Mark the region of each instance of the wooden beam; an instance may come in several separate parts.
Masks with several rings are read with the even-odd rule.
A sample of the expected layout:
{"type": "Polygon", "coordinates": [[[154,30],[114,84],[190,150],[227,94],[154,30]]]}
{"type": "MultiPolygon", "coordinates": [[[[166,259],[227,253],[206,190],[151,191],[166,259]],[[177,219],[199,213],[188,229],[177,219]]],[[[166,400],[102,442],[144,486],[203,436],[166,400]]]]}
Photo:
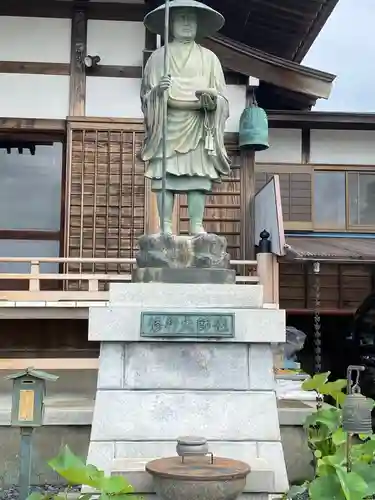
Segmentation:
{"type": "Polygon", "coordinates": [[[21,240],[44,241],[58,241],[60,237],[60,231],[33,230],[24,230],[0,229],[0,240],[21,240]]]}
{"type": "Polygon", "coordinates": [[[268,113],[269,122],[272,127],[280,127],[305,128],[344,129],[371,130],[375,129],[375,113],[336,112],[308,111],[275,111],[269,110],[268,113]]]}
{"type": "MultiPolygon", "coordinates": [[[[0,16],[7,16],[41,17],[46,18],[71,18],[73,5],[72,1],[54,0],[39,0],[35,1],[27,0],[1,0],[0,5],[0,16]]],[[[145,8],[144,4],[124,3],[118,3],[114,2],[91,2],[88,6],[87,13],[88,19],[109,20],[116,20],[141,22],[144,16],[145,8]]]]}
{"type": "Polygon", "coordinates": [[[142,22],[146,12],[145,4],[125,3],[119,3],[115,2],[90,2],[88,8],[88,19],[109,20],[142,22]]]}
{"type": "Polygon", "coordinates": [[[330,94],[335,75],[315,70],[264,52],[227,38],[222,36],[216,36],[204,40],[204,45],[217,54],[223,66],[233,71],[246,75],[255,77],[265,82],[273,84],[273,85],[316,98],[328,98],[330,94]]]}
{"type": "Polygon", "coordinates": [[[40,0],[36,1],[22,0],[2,0],[0,3],[0,16],[12,16],[35,17],[39,17],[48,18],[52,17],[57,18],[71,18],[72,4],[71,2],[55,0],[40,0]]]}
{"type": "Polygon", "coordinates": [[[142,78],[142,73],[143,71],[141,66],[131,66],[109,65],[99,65],[94,68],[86,69],[86,76],[95,77],[100,77],[123,78],[133,78],[138,79],[142,78]]]}
{"type": "Polygon", "coordinates": [[[70,75],[70,64],[62,63],[29,62],[13,61],[0,61],[0,73],[32,74],[49,75],[70,75]]]}
{"type": "Polygon", "coordinates": [[[53,119],[34,119],[12,118],[2,117],[0,120],[0,132],[11,131],[17,131],[21,130],[31,132],[37,132],[41,131],[46,132],[56,132],[65,133],[66,128],[66,124],[65,120],[53,119]]]}
{"type": "Polygon", "coordinates": [[[83,1],[78,1],[74,3],[72,19],[71,40],[70,84],[69,113],[70,116],[85,116],[86,85],[86,70],[84,60],[86,56],[87,44],[87,2],[83,1]]]}

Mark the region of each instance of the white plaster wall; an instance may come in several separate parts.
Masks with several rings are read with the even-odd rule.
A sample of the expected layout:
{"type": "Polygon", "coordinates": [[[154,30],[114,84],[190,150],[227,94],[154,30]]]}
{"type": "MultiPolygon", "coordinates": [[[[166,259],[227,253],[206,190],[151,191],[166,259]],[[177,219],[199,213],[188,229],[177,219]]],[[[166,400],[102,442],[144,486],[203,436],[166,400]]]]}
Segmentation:
{"type": "Polygon", "coordinates": [[[65,119],[68,114],[69,94],[69,76],[45,75],[17,74],[6,74],[0,74],[0,104],[1,116],[24,118],[42,118],[65,119]]]}
{"type": "Polygon", "coordinates": [[[302,147],[302,139],[301,130],[293,129],[283,129],[269,128],[269,149],[256,153],[256,162],[261,163],[301,163],[302,147]]]}
{"type": "Polygon", "coordinates": [[[0,61],[44,62],[69,63],[70,59],[71,23],[71,19],[19,17],[4,16],[0,16],[0,61]]]}
{"type": "MultiPolygon", "coordinates": [[[[86,79],[86,116],[100,117],[127,118],[143,118],[140,101],[140,93],[141,79],[125,78],[93,77],[88,76],[86,79]]],[[[245,100],[245,86],[229,85],[227,93],[230,105],[230,116],[227,122],[226,132],[238,132],[240,116],[244,108],[245,100]]]]}
{"type": "Polygon", "coordinates": [[[226,132],[238,132],[239,128],[239,123],[241,115],[245,107],[246,103],[246,85],[227,85],[227,96],[229,101],[230,111],[230,115],[228,120],[226,124],[226,132]]]}
{"type": "Polygon", "coordinates": [[[130,118],[144,118],[141,111],[140,94],[141,79],[123,78],[91,77],[86,77],[86,115],[95,117],[130,118]]]}
{"type": "Polygon", "coordinates": [[[375,131],[353,130],[311,130],[311,139],[310,162],[318,164],[346,164],[375,165],[375,131]]]}
{"type": "Polygon", "coordinates": [[[112,65],[135,66],[142,66],[143,52],[145,40],[145,29],[142,22],[117,21],[88,20],[87,43],[87,48],[88,54],[93,56],[99,55],[101,59],[101,64],[112,65]]]}

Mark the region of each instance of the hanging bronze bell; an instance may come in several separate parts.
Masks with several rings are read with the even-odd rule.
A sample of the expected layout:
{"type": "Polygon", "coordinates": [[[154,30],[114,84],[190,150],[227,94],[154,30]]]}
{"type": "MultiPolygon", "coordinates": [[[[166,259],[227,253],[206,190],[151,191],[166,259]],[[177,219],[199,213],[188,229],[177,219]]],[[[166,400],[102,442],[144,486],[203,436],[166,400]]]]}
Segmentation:
{"type": "Polygon", "coordinates": [[[268,118],[265,110],[256,105],[252,105],[244,109],[240,118],[239,135],[239,144],[240,148],[247,149],[254,151],[262,151],[269,148],[268,123],[268,118]]]}
{"type": "Polygon", "coordinates": [[[349,394],[346,398],[342,410],[342,426],[344,431],[354,434],[372,434],[372,403],[357,390],[354,394],[349,394]]]}

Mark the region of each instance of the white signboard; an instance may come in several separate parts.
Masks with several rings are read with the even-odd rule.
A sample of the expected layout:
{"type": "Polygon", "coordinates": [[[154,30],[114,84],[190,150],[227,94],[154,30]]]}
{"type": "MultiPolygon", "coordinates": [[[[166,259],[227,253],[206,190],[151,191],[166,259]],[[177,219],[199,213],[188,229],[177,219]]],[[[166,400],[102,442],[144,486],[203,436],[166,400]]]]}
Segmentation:
{"type": "Polygon", "coordinates": [[[270,233],[271,249],[272,253],[281,256],[285,255],[285,238],[283,222],[282,211],[279,176],[275,174],[269,181],[255,196],[255,233],[257,240],[264,229],[270,233]]]}

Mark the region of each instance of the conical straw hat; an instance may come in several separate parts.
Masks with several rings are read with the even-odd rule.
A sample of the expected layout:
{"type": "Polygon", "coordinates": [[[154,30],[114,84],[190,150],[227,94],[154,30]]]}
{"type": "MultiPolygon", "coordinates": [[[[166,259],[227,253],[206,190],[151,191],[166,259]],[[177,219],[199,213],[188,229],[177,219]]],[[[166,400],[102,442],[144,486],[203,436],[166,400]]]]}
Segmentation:
{"type": "MultiPolygon", "coordinates": [[[[199,1],[193,0],[172,0],[170,3],[170,9],[177,8],[191,8],[196,10],[197,18],[197,38],[201,39],[212,35],[221,29],[225,22],[224,17],[218,12],[199,1]]],[[[145,27],[152,32],[164,36],[165,9],[165,5],[163,4],[158,7],[146,15],[144,21],[145,27]]]]}

